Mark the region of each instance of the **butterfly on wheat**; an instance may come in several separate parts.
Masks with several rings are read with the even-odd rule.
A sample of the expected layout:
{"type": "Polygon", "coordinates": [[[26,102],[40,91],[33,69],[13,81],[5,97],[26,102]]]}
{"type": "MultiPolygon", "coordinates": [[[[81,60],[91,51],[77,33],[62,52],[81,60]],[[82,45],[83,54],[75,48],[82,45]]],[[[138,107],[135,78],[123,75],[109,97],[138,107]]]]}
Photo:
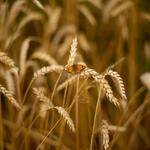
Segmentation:
{"type": "Polygon", "coordinates": [[[72,74],[76,74],[79,73],[85,69],[85,66],[81,64],[74,64],[72,65],[67,68],[67,72],[72,74]]]}

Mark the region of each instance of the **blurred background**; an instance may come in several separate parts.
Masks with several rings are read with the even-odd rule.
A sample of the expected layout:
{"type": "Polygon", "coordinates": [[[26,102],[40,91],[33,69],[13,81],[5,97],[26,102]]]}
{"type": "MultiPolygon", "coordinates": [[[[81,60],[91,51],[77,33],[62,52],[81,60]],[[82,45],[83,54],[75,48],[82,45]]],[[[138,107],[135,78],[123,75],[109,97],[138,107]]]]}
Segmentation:
{"type": "MultiPolygon", "coordinates": [[[[117,137],[111,149],[120,150],[128,150],[132,149],[137,150],[146,150],[150,149],[150,106],[148,102],[144,103],[150,99],[150,74],[150,70],[150,0],[38,0],[0,0],[0,51],[6,52],[10,58],[12,58],[19,69],[19,77],[20,83],[21,99],[25,93],[34,72],[42,67],[55,64],[66,65],[69,56],[72,39],[77,36],[78,44],[76,62],[81,61],[86,63],[89,68],[92,68],[101,74],[108,67],[124,57],[125,59],[113,69],[118,72],[123,79],[128,100],[128,104],[132,99],[133,101],[125,112],[126,112],[120,125],[124,125],[131,115],[135,114],[133,119],[126,130],[118,133],[117,137]],[[50,60],[46,60],[45,55],[49,56],[50,60]]],[[[48,123],[51,119],[51,112],[44,118],[38,119],[33,126],[30,133],[25,134],[26,130],[22,126],[28,127],[36,115],[38,110],[32,111],[32,107],[37,105],[34,94],[31,89],[25,104],[25,113],[24,117],[12,106],[7,100],[1,101],[0,124],[0,149],[5,150],[9,149],[20,150],[35,149],[40,143],[55,121],[59,118],[58,113],[52,124],[48,123]]],[[[80,98],[79,107],[78,142],[76,142],[76,137],[66,126],[62,133],[63,124],[59,124],[40,149],[76,149],[85,150],[89,149],[96,102],[98,93],[96,88],[91,87],[80,98]]],[[[101,122],[101,120],[108,120],[108,124],[118,125],[124,110],[116,109],[105,97],[103,99],[97,122],[101,122]]],[[[9,73],[8,69],[2,64],[0,64],[0,83],[8,89],[13,91],[14,96],[17,100],[18,94],[16,88],[14,76],[9,73]]],[[[39,87],[44,87],[49,98],[59,74],[47,74],[46,78],[41,78],[32,86],[39,87]]],[[[54,100],[55,105],[63,106],[64,89],[55,95],[54,100]]],[[[103,149],[102,144],[102,140],[99,131],[94,138],[94,149],[103,149]]],[[[69,101],[75,93],[72,86],[72,90],[67,93],[69,101]]],[[[75,108],[73,108],[70,115],[75,124],[75,108]]],[[[110,144],[113,139],[114,131],[110,131],[110,144]]],[[[61,84],[66,78],[65,74],[60,80],[61,84]]],[[[1,94],[1,100],[6,99],[1,94]]],[[[96,123],[98,128],[100,123],[96,123]]]]}

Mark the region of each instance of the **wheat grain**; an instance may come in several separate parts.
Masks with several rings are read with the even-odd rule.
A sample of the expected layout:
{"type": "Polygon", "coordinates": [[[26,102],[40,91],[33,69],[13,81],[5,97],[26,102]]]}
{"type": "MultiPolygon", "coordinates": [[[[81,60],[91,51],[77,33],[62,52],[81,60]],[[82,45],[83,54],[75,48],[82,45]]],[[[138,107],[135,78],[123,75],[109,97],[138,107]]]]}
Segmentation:
{"type": "Polygon", "coordinates": [[[102,138],[102,142],[103,140],[102,144],[105,150],[107,150],[109,147],[109,137],[108,124],[106,120],[103,120],[102,123],[101,130],[102,138]]]}
{"type": "Polygon", "coordinates": [[[68,113],[69,112],[65,112],[67,111],[63,108],[61,107],[56,107],[58,106],[54,107],[57,109],[59,114],[65,119],[68,125],[73,132],[75,132],[75,128],[73,122],[68,113]]]}
{"type": "Polygon", "coordinates": [[[16,108],[21,109],[20,105],[18,103],[13,97],[10,91],[9,91],[4,87],[0,84],[0,92],[4,94],[12,104],[12,106],[13,104],[16,108]]]}
{"type": "Polygon", "coordinates": [[[39,70],[34,73],[34,75],[33,80],[48,73],[51,72],[58,72],[59,73],[64,70],[64,67],[60,65],[50,65],[52,66],[43,67],[39,70]]]}

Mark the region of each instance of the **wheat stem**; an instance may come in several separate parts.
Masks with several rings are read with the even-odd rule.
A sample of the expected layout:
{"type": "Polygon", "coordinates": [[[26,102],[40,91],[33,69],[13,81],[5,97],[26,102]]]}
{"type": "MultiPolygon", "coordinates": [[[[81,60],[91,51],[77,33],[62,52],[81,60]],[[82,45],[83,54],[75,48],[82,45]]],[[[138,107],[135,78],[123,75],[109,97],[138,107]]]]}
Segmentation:
{"type": "Polygon", "coordinates": [[[56,89],[56,88],[60,79],[62,75],[63,71],[60,72],[62,73],[60,73],[58,78],[53,89],[53,91],[51,96],[51,100],[53,103],[53,99],[56,89]]]}
{"type": "Polygon", "coordinates": [[[31,80],[28,87],[27,88],[25,92],[25,94],[23,98],[23,105],[25,101],[28,93],[30,89],[30,88],[32,85],[34,81],[34,79],[31,79],[31,80]]]}
{"type": "Polygon", "coordinates": [[[95,112],[93,125],[92,132],[91,141],[90,146],[90,150],[92,150],[93,146],[94,136],[96,123],[98,108],[99,108],[98,105],[99,107],[101,93],[102,88],[102,84],[100,84],[98,96],[97,101],[96,108],[95,112]]]}
{"type": "Polygon", "coordinates": [[[45,141],[47,138],[51,133],[56,126],[57,126],[61,119],[59,119],[51,129],[47,134],[42,141],[38,146],[36,149],[37,150],[38,150],[45,141]]]}
{"type": "Polygon", "coordinates": [[[2,120],[3,122],[2,117],[2,110],[1,97],[1,93],[0,96],[0,138],[1,136],[0,145],[0,149],[3,150],[4,149],[3,136],[3,127],[2,124],[3,124],[2,120]]]}
{"type": "Polygon", "coordinates": [[[120,119],[117,125],[118,127],[113,136],[112,140],[110,144],[110,148],[111,150],[115,142],[117,137],[118,129],[121,125],[125,116],[126,115],[129,108],[140,94],[144,91],[145,91],[146,88],[144,87],[140,87],[142,88],[139,88],[136,92],[131,98],[129,101],[129,102],[121,117],[120,118],[120,119]]]}
{"type": "Polygon", "coordinates": [[[78,75],[76,89],[76,93],[75,98],[76,104],[75,108],[76,106],[76,149],[80,150],[78,149],[80,149],[79,146],[79,115],[78,117],[79,113],[79,108],[77,98],[78,100],[78,93],[79,81],[79,77],[78,75]]]}

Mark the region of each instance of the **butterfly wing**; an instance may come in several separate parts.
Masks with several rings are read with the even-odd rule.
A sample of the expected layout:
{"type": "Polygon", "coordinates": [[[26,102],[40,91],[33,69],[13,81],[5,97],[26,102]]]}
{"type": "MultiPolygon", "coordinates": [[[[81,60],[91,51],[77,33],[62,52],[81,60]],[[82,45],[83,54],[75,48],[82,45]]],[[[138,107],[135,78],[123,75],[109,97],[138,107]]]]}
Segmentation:
{"type": "Polygon", "coordinates": [[[76,70],[77,73],[80,73],[85,67],[85,66],[78,64],[76,66],[77,69],[76,70]]]}

